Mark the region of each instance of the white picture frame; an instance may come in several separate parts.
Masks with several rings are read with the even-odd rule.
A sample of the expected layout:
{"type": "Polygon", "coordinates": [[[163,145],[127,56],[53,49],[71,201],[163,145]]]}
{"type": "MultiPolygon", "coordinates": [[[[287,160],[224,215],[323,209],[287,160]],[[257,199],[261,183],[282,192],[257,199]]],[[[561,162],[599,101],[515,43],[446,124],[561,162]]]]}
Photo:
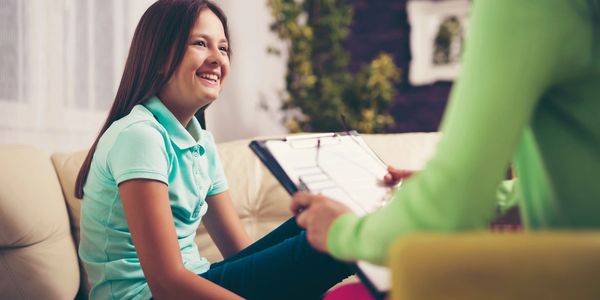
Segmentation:
{"type": "Polygon", "coordinates": [[[422,85],[429,84],[439,81],[452,81],[457,77],[460,67],[460,56],[463,51],[470,10],[470,0],[448,0],[444,1],[418,0],[407,1],[407,9],[408,19],[411,27],[410,38],[410,48],[412,56],[409,73],[409,80],[412,85],[422,85]]]}

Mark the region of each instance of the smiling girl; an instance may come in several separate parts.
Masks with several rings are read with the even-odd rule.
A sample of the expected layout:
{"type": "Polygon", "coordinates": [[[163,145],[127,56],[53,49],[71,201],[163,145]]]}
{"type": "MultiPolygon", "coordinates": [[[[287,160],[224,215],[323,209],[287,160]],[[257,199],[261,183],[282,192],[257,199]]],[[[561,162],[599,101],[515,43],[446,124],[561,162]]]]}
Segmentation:
{"type": "Polygon", "coordinates": [[[310,247],[303,232],[292,219],[252,245],[233,207],[227,184],[212,135],[201,127],[194,115],[217,99],[229,71],[231,52],[226,18],[221,10],[212,2],[199,0],[159,0],[146,11],[136,29],[122,79],[113,105],[99,136],[91,148],[77,178],[76,195],[82,199],[80,255],[92,285],[90,299],[233,299],[241,297],[253,299],[292,298],[305,299],[317,298],[333,285],[351,274],[346,265],[310,247]],[[199,252],[193,240],[201,220],[224,257],[224,261],[211,265],[199,252]]]}

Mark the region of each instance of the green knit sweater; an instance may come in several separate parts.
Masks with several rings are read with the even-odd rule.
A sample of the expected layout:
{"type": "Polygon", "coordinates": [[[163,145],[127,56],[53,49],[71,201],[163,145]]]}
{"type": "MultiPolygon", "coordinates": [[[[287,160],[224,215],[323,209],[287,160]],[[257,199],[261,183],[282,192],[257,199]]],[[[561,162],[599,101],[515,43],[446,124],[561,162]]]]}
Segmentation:
{"type": "Polygon", "coordinates": [[[485,229],[493,217],[496,205],[496,190],[513,158],[519,183],[520,206],[525,227],[529,229],[600,229],[600,27],[597,23],[599,2],[580,0],[479,0],[474,3],[461,73],[453,88],[441,128],[443,135],[435,154],[422,171],[406,182],[387,207],[362,218],[348,213],[335,220],[328,234],[328,247],[335,257],[347,260],[361,259],[384,265],[389,246],[394,240],[416,232],[452,232],[485,229]]]}

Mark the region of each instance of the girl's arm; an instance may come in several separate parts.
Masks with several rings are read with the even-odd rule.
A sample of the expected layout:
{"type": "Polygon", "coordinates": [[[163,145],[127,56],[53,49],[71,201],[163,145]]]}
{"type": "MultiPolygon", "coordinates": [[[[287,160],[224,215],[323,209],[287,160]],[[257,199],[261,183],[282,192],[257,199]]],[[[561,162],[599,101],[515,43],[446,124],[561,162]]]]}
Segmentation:
{"type": "Polygon", "coordinates": [[[229,192],[227,191],[207,197],[206,200],[209,206],[207,213],[203,218],[203,222],[209,234],[217,246],[221,253],[226,258],[232,256],[249,245],[251,240],[244,229],[236,212],[235,212],[229,192]]]}
{"type": "Polygon", "coordinates": [[[142,179],[127,180],[120,184],[119,188],[126,217],[134,244],[145,276],[153,296],[156,299],[241,299],[239,296],[191,272],[184,267],[180,251],[169,201],[167,185],[158,181],[142,179]]]}

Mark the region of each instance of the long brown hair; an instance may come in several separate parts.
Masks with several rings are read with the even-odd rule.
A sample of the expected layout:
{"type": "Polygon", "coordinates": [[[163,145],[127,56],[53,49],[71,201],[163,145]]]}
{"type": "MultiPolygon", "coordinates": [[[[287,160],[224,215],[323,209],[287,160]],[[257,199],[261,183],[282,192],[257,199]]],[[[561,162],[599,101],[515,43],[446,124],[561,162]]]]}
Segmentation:
{"type": "Polygon", "coordinates": [[[202,9],[210,9],[220,20],[223,26],[225,35],[229,42],[229,35],[226,16],[217,5],[208,0],[159,0],[149,7],[141,18],[136,28],[131,45],[121,81],[112,106],[106,120],[85,159],[77,177],[75,188],[75,196],[83,199],[83,187],[87,179],[93,156],[100,138],[113,122],[129,114],[135,105],[140,104],[158,93],[179,66],[185,53],[189,35],[202,9]]]}

